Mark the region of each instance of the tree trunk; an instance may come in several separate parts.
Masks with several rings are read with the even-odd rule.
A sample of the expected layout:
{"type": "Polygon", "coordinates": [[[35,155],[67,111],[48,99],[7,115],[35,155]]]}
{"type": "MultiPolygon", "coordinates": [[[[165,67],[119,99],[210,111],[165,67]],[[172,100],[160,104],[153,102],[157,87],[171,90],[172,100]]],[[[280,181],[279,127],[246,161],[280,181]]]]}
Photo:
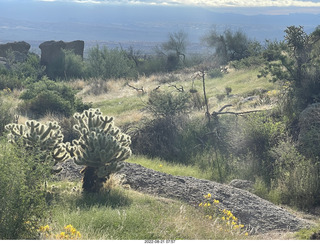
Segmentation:
{"type": "Polygon", "coordinates": [[[103,185],[106,180],[106,178],[99,178],[96,171],[97,169],[97,168],[89,166],[86,167],[80,172],[84,174],[82,181],[82,187],[84,191],[84,192],[91,193],[96,193],[100,191],[103,187],[103,185]]]}

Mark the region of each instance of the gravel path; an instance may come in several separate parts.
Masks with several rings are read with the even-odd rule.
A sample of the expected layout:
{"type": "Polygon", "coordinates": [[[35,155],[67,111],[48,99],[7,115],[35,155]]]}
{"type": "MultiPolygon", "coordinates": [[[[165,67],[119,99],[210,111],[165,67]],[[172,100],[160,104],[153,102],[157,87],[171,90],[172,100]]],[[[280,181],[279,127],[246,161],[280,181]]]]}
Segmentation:
{"type": "MultiPolygon", "coordinates": [[[[263,233],[276,230],[279,231],[296,231],[308,225],[304,220],[293,215],[284,209],[269,202],[247,191],[236,188],[229,185],[222,184],[211,181],[198,179],[191,177],[174,176],[156,171],[134,164],[123,162],[124,167],[118,173],[124,175],[124,180],[123,184],[128,184],[132,189],[149,194],[180,200],[195,206],[205,199],[202,197],[210,192],[213,198],[220,201],[219,207],[229,210],[253,233],[263,233]]],[[[66,178],[70,180],[78,179],[82,175],[79,173],[80,167],[70,161],[62,165],[63,169],[59,175],[59,179],[66,178]]]]}

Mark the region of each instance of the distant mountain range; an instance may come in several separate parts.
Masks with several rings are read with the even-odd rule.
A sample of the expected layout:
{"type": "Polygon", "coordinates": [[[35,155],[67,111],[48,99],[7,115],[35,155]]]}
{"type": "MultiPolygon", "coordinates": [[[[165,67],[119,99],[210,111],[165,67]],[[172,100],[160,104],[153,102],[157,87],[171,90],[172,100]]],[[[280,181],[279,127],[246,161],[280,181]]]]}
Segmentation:
{"type": "Polygon", "coordinates": [[[266,15],[244,15],[232,13],[222,13],[209,9],[197,7],[171,7],[149,6],[128,6],[92,5],[56,2],[21,1],[18,5],[16,0],[0,2],[0,43],[24,40],[30,43],[35,50],[42,41],[51,40],[63,40],[68,41],[80,39],[86,41],[86,47],[106,42],[110,46],[119,46],[120,42],[124,47],[131,46],[141,49],[151,50],[154,46],[166,40],[169,32],[183,30],[188,34],[189,40],[195,50],[199,50],[201,38],[213,28],[222,31],[228,28],[244,31],[250,38],[260,41],[268,39],[282,40],[287,26],[294,25],[302,25],[308,33],[320,24],[320,15],[310,14],[266,15]]]}

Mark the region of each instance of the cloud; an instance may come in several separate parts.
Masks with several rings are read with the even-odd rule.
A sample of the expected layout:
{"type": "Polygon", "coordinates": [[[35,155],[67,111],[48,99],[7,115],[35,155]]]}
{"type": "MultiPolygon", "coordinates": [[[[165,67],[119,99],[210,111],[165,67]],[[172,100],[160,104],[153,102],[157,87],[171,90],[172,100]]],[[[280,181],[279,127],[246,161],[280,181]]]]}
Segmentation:
{"type": "Polygon", "coordinates": [[[136,4],[143,5],[178,5],[182,6],[184,5],[188,6],[217,7],[320,7],[320,2],[313,0],[213,0],[153,0],[37,0],[40,1],[50,1],[73,2],[81,3],[104,4],[129,4],[138,5],[136,4]]]}

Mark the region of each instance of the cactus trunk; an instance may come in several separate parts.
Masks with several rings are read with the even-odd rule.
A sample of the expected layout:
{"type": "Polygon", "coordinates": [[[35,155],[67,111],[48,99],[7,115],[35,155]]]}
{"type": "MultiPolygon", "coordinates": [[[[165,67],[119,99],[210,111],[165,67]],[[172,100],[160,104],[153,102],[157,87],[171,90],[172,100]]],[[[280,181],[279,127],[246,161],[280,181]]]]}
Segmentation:
{"type": "Polygon", "coordinates": [[[83,175],[82,184],[83,191],[87,193],[95,193],[99,192],[102,188],[104,183],[105,183],[106,179],[105,177],[103,178],[99,178],[97,173],[97,169],[96,167],[86,166],[82,171],[83,175]]]}

